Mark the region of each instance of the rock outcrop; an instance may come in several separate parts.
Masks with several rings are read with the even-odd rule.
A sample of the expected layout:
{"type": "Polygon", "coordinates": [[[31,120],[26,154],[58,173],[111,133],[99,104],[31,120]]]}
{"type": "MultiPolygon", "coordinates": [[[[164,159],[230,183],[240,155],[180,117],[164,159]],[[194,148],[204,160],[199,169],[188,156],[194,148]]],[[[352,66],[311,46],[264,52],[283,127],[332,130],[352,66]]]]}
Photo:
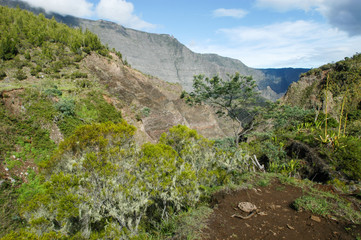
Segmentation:
{"type": "Polygon", "coordinates": [[[231,123],[229,119],[219,119],[214,112],[209,106],[201,105],[192,107],[186,104],[180,97],[182,90],[181,84],[168,83],[154,77],[149,77],[138,71],[123,65],[120,61],[110,61],[96,54],[92,54],[84,59],[82,63],[84,67],[97,77],[102,85],[106,86],[112,102],[119,105],[123,112],[123,117],[129,122],[137,127],[141,131],[137,134],[140,141],[156,141],[162,133],[166,131],[173,126],[180,124],[185,125],[196,130],[205,137],[214,138],[226,137],[231,135],[231,123]],[[225,125],[225,121],[230,123],[225,125]]]}

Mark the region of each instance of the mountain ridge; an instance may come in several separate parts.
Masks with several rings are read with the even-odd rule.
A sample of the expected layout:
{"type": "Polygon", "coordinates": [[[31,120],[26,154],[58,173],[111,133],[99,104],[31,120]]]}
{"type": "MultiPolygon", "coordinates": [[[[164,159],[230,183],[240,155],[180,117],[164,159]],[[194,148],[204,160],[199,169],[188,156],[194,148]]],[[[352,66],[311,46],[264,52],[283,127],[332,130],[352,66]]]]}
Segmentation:
{"type": "MultiPolygon", "coordinates": [[[[48,18],[54,17],[58,22],[62,22],[73,27],[80,27],[83,29],[88,29],[98,35],[102,42],[122,53],[123,56],[130,65],[146,74],[151,75],[172,83],[180,83],[186,91],[192,91],[193,76],[201,74],[211,77],[215,75],[219,75],[223,78],[227,78],[227,74],[234,74],[236,71],[243,75],[251,75],[258,85],[262,96],[272,100],[275,100],[282,96],[290,83],[297,81],[299,76],[297,68],[293,77],[286,81],[280,80],[279,76],[270,74],[258,69],[248,67],[239,60],[221,56],[216,54],[208,53],[204,54],[196,53],[192,51],[172,36],[168,34],[157,34],[131,29],[109,21],[103,20],[93,20],[83,19],[71,16],[64,16],[54,13],[46,13],[44,9],[40,8],[35,8],[24,2],[17,0],[0,0],[0,4],[12,7],[18,6],[24,9],[29,10],[37,14],[42,13],[48,18]]],[[[305,69],[300,72],[305,72],[309,69],[305,69]]],[[[290,71],[289,67],[284,71],[290,71]]]]}

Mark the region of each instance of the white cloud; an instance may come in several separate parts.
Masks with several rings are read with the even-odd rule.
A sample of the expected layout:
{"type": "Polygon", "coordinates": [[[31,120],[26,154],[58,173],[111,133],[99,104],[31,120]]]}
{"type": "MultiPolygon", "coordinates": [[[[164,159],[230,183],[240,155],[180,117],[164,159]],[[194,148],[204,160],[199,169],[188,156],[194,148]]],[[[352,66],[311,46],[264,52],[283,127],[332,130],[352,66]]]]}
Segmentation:
{"type": "MultiPolygon", "coordinates": [[[[263,8],[272,8],[279,11],[287,11],[297,9],[299,9],[307,11],[311,9],[312,8],[320,6],[324,1],[325,0],[257,0],[256,2],[256,6],[263,8]]],[[[338,0],[341,1],[343,0],[338,0]]]]}
{"type": "Polygon", "coordinates": [[[124,0],[100,0],[100,1],[96,8],[97,17],[106,19],[128,27],[139,29],[151,29],[156,26],[141,19],[133,13],[134,9],[133,4],[124,0]]]}
{"type": "Polygon", "coordinates": [[[336,27],[341,30],[346,32],[350,35],[361,35],[361,0],[292,0],[294,1],[286,0],[256,0],[256,6],[263,8],[270,8],[279,11],[283,12],[297,9],[306,11],[313,10],[317,11],[323,15],[332,26],[336,27]]]}
{"type": "Polygon", "coordinates": [[[48,12],[53,12],[58,13],[62,15],[70,15],[78,17],[85,17],[100,18],[115,22],[124,26],[141,30],[147,30],[155,28],[156,26],[143,20],[134,14],[134,7],[132,3],[125,0],[100,0],[98,4],[95,6],[88,0],[23,0],[35,7],[39,7],[43,8],[48,12]]]}
{"type": "Polygon", "coordinates": [[[85,0],[32,0],[23,0],[26,2],[35,7],[39,7],[43,8],[48,12],[54,12],[58,13],[62,15],[71,15],[79,17],[89,17],[93,14],[92,10],[93,6],[93,4],[88,2],[85,0]]]}
{"type": "Polygon", "coordinates": [[[242,18],[246,15],[247,15],[248,12],[242,9],[228,9],[220,8],[213,11],[213,16],[218,17],[227,17],[242,18]]]}
{"type": "Polygon", "coordinates": [[[265,68],[274,67],[316,67],[334,61],[340,60],[347,56],[351,56],[361,50],[361,37],[349,37],[346,33],[333,28],[326,24],[306,21],[296,21],[294,22],[288,22],[278,23],[260,27],[243,27],[219,30],[217,34],[221,34],[228,39],[228,44],[207,44],[194,46],[190,46],[193,51],[205,53],[210,52],[216,53],[220,55],[239,59],[247,65],[251,67],[265,68]]]}
{"type": "Polygon", "coordinates": [[[320,11],[323,16],[327,19],[329,23],[338,28],[347,32],[351,35],[361,35],[361,0],[328,0],[327,3],[325,2],[318,7],[318,11],[320,11]]]}

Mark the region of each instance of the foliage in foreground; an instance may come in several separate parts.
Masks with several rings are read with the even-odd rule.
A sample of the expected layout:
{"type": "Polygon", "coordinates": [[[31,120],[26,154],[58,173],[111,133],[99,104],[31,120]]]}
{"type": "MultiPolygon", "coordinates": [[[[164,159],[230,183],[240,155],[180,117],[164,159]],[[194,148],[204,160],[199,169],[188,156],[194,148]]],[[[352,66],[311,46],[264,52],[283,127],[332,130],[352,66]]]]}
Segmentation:
{"type": "MultiPolygon", "coordinates": [[[[354,180],[358,181],[361,177],[361,155],[359,154],[361,150],[361,143],[358,132],[354,130],[353,126],[357,125],[358,119],[354,120],[350,119],[339,121],[323,113],[286,105],[276,104],[271,105],[269,109],[261,114],[256,121],[256,130],[246,136],[253,140],[243,146],[258,157],[266,166],[268,171],[286,174],[287,175],[304,177],[303,173],[307,174],[313,166],[315,158],[310,156],[315,156],[329,166],[331,170],[341,172],[342,180],[354,180]],[[294,142],[299,142],[306,145],[308,149],[300,149],[294,152],[290,147],[294,142]]],[[[330,181],[335,180],[330,177],[330,181]]]]}
{"type": "MultiPolygon", "coordinates": [[[[123,239],[133,238],[153,229],[182,210],[195,206],[206,188],[218,186],[227,182],[236,181],[237,177],[249,168],[248,156],[244,153],[226,153],[213,147],[213,143],[184,126],[177,126],[170,129],[169,133],[162,136],[158,144],[146,143],[138,149],[132,138],[135,128],[123,121],[117,124],[110,122],[83,126],[77,129],[74,134],[63,142],[50,160],[43,163],[42,180],[36,184],[31,183],[24,185],[20,198],[23,202],[22,215],[29,222],[29,227],[24,233],[39,236],[57,234],[64,237],[83,238],[87,239],[107,237],[123,239]]],[[[38,177],[33,181],[39,181],[38,177]]],[[[15,234],[11,233],[8,237],[15,234]]]]}

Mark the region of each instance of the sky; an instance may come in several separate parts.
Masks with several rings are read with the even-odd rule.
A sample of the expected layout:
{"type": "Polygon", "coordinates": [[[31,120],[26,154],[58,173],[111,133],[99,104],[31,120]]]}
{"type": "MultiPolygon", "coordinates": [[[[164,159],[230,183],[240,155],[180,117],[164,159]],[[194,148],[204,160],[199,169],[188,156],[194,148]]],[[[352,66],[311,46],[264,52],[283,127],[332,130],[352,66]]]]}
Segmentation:
{"type": "Polygon", "coordinates": [[[126,27],[148,32],[173,35],[177,39],[193,51],[199,53],[214,53],[227,57],[238,59],[250,67],[259,68],[301,67],[310,68],[315,68],[327,63],[339,61],[361,51],[361,0],[60,0],[24,0],[34,6],[41,7],[50,12],[55,12],[65,15],[70,15],[95,20],[102,19],[118,23],[126,27]]]}

